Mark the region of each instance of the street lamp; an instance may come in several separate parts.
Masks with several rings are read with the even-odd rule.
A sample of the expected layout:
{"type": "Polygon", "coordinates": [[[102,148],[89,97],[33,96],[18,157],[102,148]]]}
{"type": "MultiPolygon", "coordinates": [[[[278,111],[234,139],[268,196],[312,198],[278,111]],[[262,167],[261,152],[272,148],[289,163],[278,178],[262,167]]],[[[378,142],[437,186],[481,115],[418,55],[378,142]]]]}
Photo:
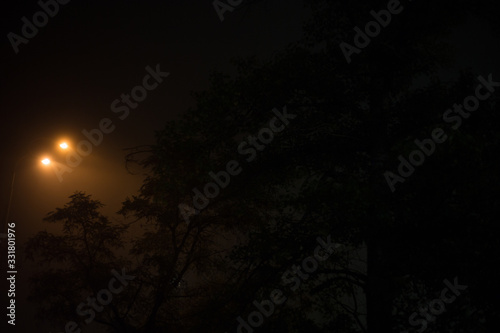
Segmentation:
{"type": "MultiPolygon", "coordinates": [[[[16,161],[16,162],[13,169],[11,181],[10,191],[7,209],[5,220],[5,226],[7,229],[11,206],[12,202],[16,173],[17,169],[21,162],[31,155],[32,154],[26,154],[16,161]]],[[[63,142],[59,144],[60,148],[65,150],[69,147],[67,143],[63,142]]],[[[49,165],[51,161],[50,160],[49,158],[45,158],[40,162],[45,165],[49,165]]],[[[0,238],[6,238],[6,234],[0,233],[0,238]]],[[[37,141],[41,139],[37,139],[32,142],[37,141]]]]}

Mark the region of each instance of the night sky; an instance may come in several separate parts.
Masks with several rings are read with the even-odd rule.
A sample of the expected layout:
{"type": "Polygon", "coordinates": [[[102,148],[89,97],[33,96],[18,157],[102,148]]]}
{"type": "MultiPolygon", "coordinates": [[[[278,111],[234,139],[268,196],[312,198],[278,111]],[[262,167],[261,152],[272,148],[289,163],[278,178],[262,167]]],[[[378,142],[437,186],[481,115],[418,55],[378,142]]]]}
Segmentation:
{"type": "MultiPolygon", "coordinates": [[[[95,129],[103,118],[111,119],[115,128],[112,133],[105,134],[100,144],[70,173],[64,173],[61,183],[52,169],[41,166],[37,161],[23,160],[17,170],[12,216],[32,222],[25,224],[27,233],[34,232],[40,218],[53,208],[65,201],[68,195],[78,189],[92,193],[115,211],[126,195],[135,194],[142,178],[129,175],[124,168],[124,148],[153,143],[154,131],[162,129],[166,121],[173,119],[194,103],[189,93],[208,88],[208,75],[214,70],[231,71],[230,59],[239,56],[257,55],[265,57],[300,37],[302,20],[305,14],[299,2],[285,4],[281,2],[261,3],[232,14],[221,23],[211,3],[177,1],[161,2],[81,3],[71,2],[60,8],[60,12],[26,45],[21,44],[16,56],[7,38],[2,45],[3,111],[4,118],[2,134],[5,161],[2,174],[2,203],[7,201],[11,176],[8,171],[23,155],[42,156],[46,152],[64,162],[66,156],[57,153],[57,148],[48,141],[68,140],[75,145],[85,138],[81,131],[95,129]],[[141,85],[147,66],[154,67],[171,74],[122,120],[123,112],[112,113],[111,103],[124,93],[128,95],[134,86],[141,85]]],[[[36,12],[39,7],[34,3],[26,2],[10,10],[2,21],[5,31],[20,31],[22,23],[20,17],[36,12]]]]}
{"type": "MultiPolygon", "coordinates": [[[[7,36],[10,31],[21,36],[22,16],[30,19],[40,8],[36,1],[23,1],[4,2],[1,13],[2,42],[1,47],[1,129],[0,206],[3,223],[9,197],[13,169],[18,160],[10,218],[16,220],[17,242],[21,244],[40,230],[47,228],[42,219],[47,213],[68,202],[68,196],[78,190],[87,192],[106,205],[102,212],[113,220],[126,197],[136,194],[142,183],[142,175],[131,175],[125,168],[125,148],[154,143],[154,132],[162,129],[167,121],[175,119],[195,104],[191,93],[209,88],[209,74],[214,71],[235,73],[230,59],[255,55],[261,59],[267,59],[290,43],[297,41],[302,35],[302,24],[310,13],[300,0],[255,1],[250,5],[242,5],[231,12],[224,13],[225,19],[221,22],[210,0],[118,1],[71,1],[59,7],[59,12],[25,44],[20,44],[16,54],[7,36]],[[110,118],[114,131],[103,135],[102,139],[71,173],[63,173],[61,182],[51,167],[42,166],[39,162],[43,156],[65,163],[67,152],[60,152],[55,145],[61,141],[67,141],[72,149],[85,137],[82,131],[96,129],[104,118],[110,118]],[[130,107],[128,117],[120,119],[124,112],[113,112],[112,103],[143,83],[144,76],[157,67],[170,74],[153,89],[147,92],[147,97],[134,108],[130,107]]],[[[453,31],[452,41],[456,48],[457,59],[455,69],[466,67],[484,75],[492,72],[499,73],[498,39],[484,22],[472,19],[453,31]]],[[[23,301],[28,289],[26,280],[31,268],[23,264],[20,244],[18,250],[18,313],[16,331],[9,327],[9,332],[44,332],[49,330],[33,320],[33,306],[23,301]]],[[[457,77],[457,69],[441,71],[442,79],[457,77]]],[[[117,106],[126,105],[120,101],[117,106]]]]}

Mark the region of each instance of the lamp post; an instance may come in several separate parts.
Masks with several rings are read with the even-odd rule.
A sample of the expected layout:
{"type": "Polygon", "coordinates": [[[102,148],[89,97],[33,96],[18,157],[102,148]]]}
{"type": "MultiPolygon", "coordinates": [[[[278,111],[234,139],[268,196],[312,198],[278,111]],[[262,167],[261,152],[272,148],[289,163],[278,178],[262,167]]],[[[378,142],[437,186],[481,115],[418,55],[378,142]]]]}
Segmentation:
{"type": "MultiPolygon", "coordinates": [[[[10,187],[10,191],[7,209],[5,219],[5,230],[7,230],[10,213],[11,206],[13,198],[14,186],[16,177],[16,173],[17,169],[21,162],[31,155],[32,154],[26,154],[17,160],[15,164],[12,173],[12,175],[10,187]]],[[[65,142],[63,142],[58,145],[62,149],[66,149],[70,146],[65,142]]],[[[49,158],[45,158],[40,162],[45,165],[49,165],[51,162],[49,158]]],[[[6,238],[8,234],[4,233],[0,233],[0,239],[2,238],[6,238]]],[[[41,140],[39,139],[32,141],[32,143],[36,141],[41,140]]],[[[48,140],[51,141],[52,143],[52,140],[48,140]]],[[[47,139],[42,139],[45,140],[47,139]]]]}

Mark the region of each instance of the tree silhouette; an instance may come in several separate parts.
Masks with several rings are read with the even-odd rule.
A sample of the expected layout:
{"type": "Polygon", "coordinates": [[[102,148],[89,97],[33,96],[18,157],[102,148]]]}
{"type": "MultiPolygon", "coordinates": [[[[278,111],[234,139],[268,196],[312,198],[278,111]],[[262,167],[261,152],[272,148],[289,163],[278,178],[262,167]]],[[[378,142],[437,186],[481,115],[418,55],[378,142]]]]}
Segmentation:
{"type": "MultiPolygon", "coordinates": [[[[102,289],[108,287],[108,282],[113,276],[111,270],[121,271],[128,264],[125,260],[118,257],[116,251],[123,247],[123,235],[127,229],[127,225],[113,225],[106,217],[99,213],[99,209],[103,206],[100,201],[94,200],[83,192],[75,192],[65,206],[49,213],[44,221],[50,223],[56,223],[61,225],[61,234],[56,234],[45,231],[39,232],[26,243],[26,255],[28,259],[37,263],[38,271],[31,279],[32,286],[30,299],[40,304],[38,315],[45,320],[49,320],[56,328],[63,329],[68,321],[82,322],[83,318],[76,316],[76,310],[79,304],[86,301],[87,297],[94,296],[102,289]]],[[[101,312],[96,312],[95,322],[114,327],[127,327],[127,323],[123,319],[120,313],[123,309],[119,296],[115,295],[115,299],[101,312]]]]}
{"type": "MultiPolygon", "coordinates": [[[[323,330],[363,331],[365,318],[369,330],[375,332],[409,328],[408,317],[393,305],[397,298],[407,299],[408,308],[415,306],[404,292],[413,282],[424,281],[428,293],[441,290],[442,279],[457,276],[479,282],[473,265],[459,265],[456,256],[471,257],[466,251],[456,251],[467,235],[453,227],[458,206],[467,208],[467,215],[481,216],[482,221],[474,230],[469,222],[461,220],[462,230],[473,231],[478,240],[467,247],[489,257],[494,238],[486,232],[496,213],[480,207],[494,204],[494,198],[479,191],[483,184],[460,177],[460,186],[472,192],[457,198],[457,175],[498,168],[493,152],[499,139],[490,119],[495,119],[496,95],[480,106],[482,116],[472,120],[461,131],[452,131],[442,118],[445,110],[475,91],[474,75],[464,72],[456,82],[448,83],[439,79],[438,70],[451,63],[453,53],[444,40],[452,26],[458,24],[475,10],[482,16],[494,7],[485,1],[482,8],[467,0],[453,6],[443,3],[430,7],[422,3],[407,4],[403,14],[393,17],[391,25],[378,36],[348,66],[339,47],[340,41],[353,39],[352,27],[365,23],[370,9],[386,7],[387,3],[380,1],[368,4],[358,1],[343,4],[338,1],[310,1],[315,11],[304,40],[279,53],[272,60],[261,63],[254,58],[237,60],[238,73],[235,77],[213,74],[211,90],[196,94],[197,105],[178,122],[171,123],[157,135],[158,142],[148,163],[184,168],[166,178],[178,185],[181,178],[192,180],[176,188],[177,199],[189,198],[192,188],[209,182],[208,172],[219,170],[230,160],[242,160],[235,151],[242,139],[257,132],[271,117],[271,109],[285,106],[297,119],[260,152],[256,161],[243,165],[243,171],[191,223],[209,223],[235,226],[244,236],[242,247],[237,247],[227,262],[228,278],[215,301],[206,306],[204,326],[211,317],[214,327],[222,321],[229,330],[236,326],[235,317],[250,311],[253,299],[263,299],[271,286],[278,285],[283,271],[313,249],[315,236],[331,234],[349,251],[318,271],[319,285],[295,297],[306,305],[305,297],[313,297],[309,307],[327,309],[319,324],[308,321],[305,307],[287,307],[273,316],[262,330],[300,331],[298,320],[323,330]],[[397,168],[398,155],[408,156],[415,148],[414,140],[427,137],[435,127],[445,127],[450,138],[393,194],[384,176],[385,172],[397,168]],[[348,293],[357,295],[361,289],[367,300],[355,311],[338,301],[348,293]],[[365,249],[367,254],[366,275],[360,274],[349,263],[356,253],[365,249]],[[492,157],[486,163],[479,152],[492,157]],[[416,80],[423,77],[428,81],[415,85],[416,80]],[[470,164],[470,156],[482,163],[470,164]],[[335,296],[324,300],[325,292],[335,296]],[[297,191],[297,185],[302,182],[306,185],[297,191]],[[342,280],[348,284],[337,284],[335,280],[342,280]],[[287,212],[291,206],[296,213],[287,212]]],[[[474,294],[490,312],[486,315],[490,320],[496,316],[491,300],[479,294],[474,294]]],[[[489,184],[497,191],[496,177],[488,173],[489,184]]],[[[457,322],[464,312],[456,311],[452,320],[457,322]]],[[[161,183],[151,179],[148,188],[161,183]]],[[[164,204],[174,206],[175,199],[164,204]]],[[[473,329],[482,329],[479,321],[473,329]]]]}

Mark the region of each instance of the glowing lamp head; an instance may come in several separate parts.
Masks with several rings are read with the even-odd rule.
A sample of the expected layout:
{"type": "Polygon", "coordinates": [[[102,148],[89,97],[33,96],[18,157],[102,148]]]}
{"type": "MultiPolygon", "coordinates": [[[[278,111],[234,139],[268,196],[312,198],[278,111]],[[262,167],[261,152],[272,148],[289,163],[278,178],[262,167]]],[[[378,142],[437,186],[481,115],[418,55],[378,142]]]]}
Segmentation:
{"type": "Polygon", "coordinates": [[[68,148],[68,144],[65,142],[61,143],[59,146],[61,147],[59,148],[66,149],[68,148]]]}
{"type": "Polygon", "coordinates": [[[50,159],[46,158],[41,161],[44,165],[49,165],[50,163],[50,159]]]}

